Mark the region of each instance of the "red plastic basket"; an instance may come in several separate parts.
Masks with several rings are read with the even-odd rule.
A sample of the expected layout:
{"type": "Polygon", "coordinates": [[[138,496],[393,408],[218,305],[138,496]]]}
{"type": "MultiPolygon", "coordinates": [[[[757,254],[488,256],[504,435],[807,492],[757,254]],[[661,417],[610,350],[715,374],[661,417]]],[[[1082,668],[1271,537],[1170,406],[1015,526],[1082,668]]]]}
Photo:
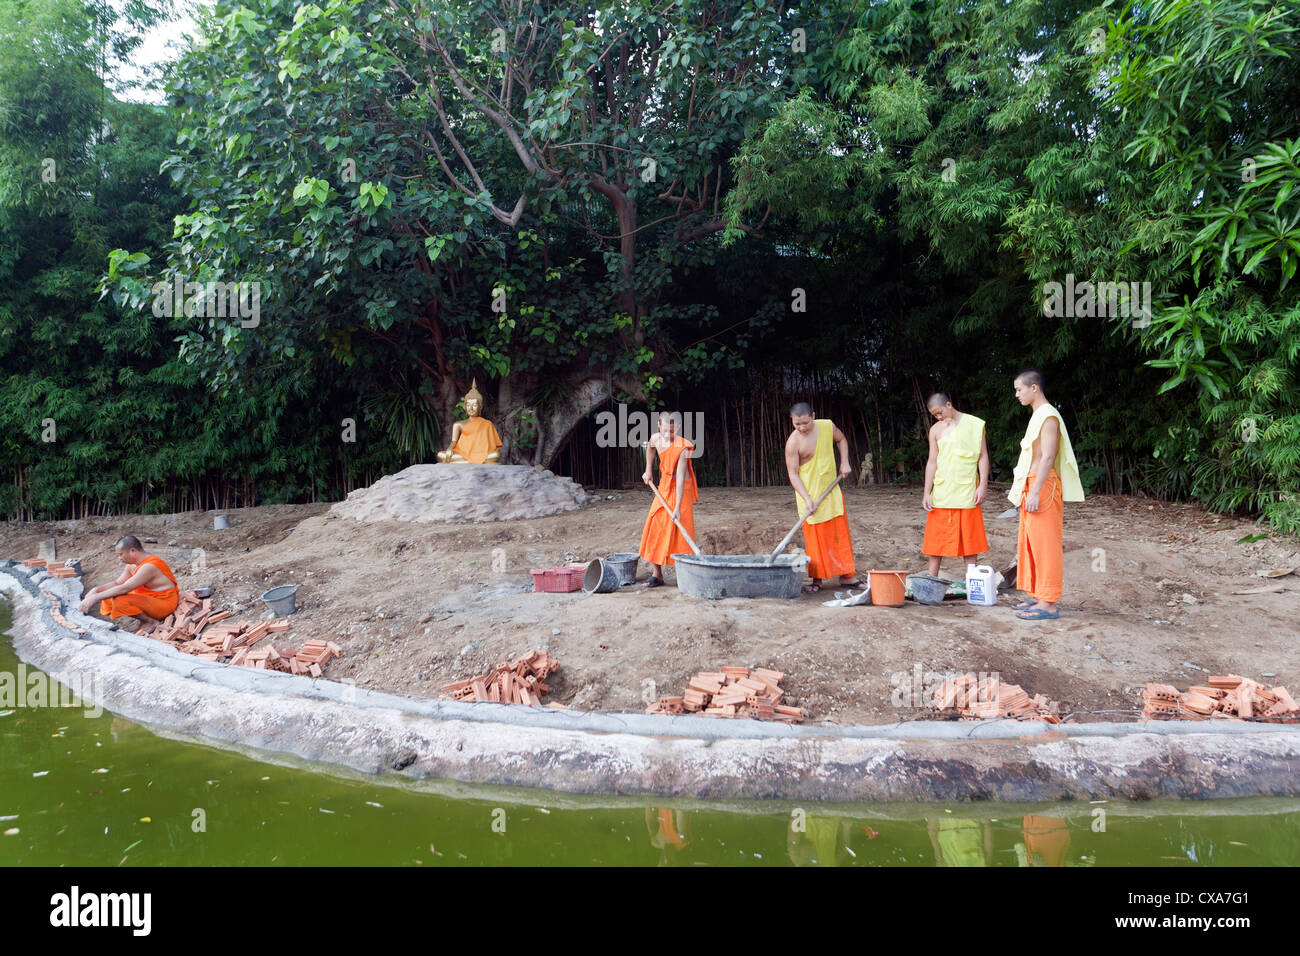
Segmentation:
{"type": "Polygon", "coordinates": [[[545,569],[532,569],[531,573],[533,577],[535,592],[565,593],[580,590],[585,572],[585,567],[557,567],[545,569]]]}

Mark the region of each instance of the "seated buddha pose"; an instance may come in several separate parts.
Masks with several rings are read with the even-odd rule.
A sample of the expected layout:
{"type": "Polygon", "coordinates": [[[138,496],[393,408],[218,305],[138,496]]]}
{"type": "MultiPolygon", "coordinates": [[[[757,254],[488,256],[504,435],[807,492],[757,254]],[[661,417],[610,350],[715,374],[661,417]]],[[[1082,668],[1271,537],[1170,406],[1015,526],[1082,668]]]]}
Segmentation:
{"type": "Polygon", "coordinates": [[[501,440],[492,422],[479,416],[483,405],[483,396],[477,391],[475,378],[470,390],[463,398],[468,419],[453,424],[450,447],[438,453],[438,460],[443,463],[498,464],[500,456],[501,440]]]}

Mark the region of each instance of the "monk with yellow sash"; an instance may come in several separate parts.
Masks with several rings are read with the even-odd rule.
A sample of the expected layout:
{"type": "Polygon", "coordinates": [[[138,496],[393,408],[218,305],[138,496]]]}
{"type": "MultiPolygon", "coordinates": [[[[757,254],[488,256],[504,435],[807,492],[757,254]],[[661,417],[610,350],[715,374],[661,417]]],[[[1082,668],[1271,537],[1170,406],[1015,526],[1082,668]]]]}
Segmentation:
{"type": "Polygon", "coordinates": [[[663,585],[663,564],[674,564],[672,553],[689,553],[691,548],[673,520],[674,516],[694,539],[693,504],[698,501],[698,491],[690,453],[695,449],[692,443],[676,435],[677,417],[672,413],[665,412],[659,416],[659,430],[646,446],[646,469],[642,477],[645,483],[653,484],[653,456],[657,451],[660,476],[658,490],[663,499],[673,510],[671,516],[656,497],[645,521],[638,554],[654,568],[645,586],[649,589],[663,585]]]}
{"type": "Polygon", "coordinates": [[[1019,509],[1017,582],[1030,598],[1014,605],[1018,617],[1025,620],[1059,619],[1058,603],[1063,590],[1063,502],[1083,502],[1084,493],[1075,456],[1062,417],[1044,396],[1042,373],[1031,369],[1017,375],[1013,383],[1017,400],[1034,410],[1021,443],[1021,454],[1015,469],[1008,497],[1019,509]]]}
{"type": "Polygon", "coordinates": [[[117,556],[126,567],[114,584],[98,586],[87,593],[80,604],[81,613],[88,614],[98,601],[99,612],[133,632],[142,626],[152,626],[175,611],[179,601],[179,588],[173,573],[162,559],[145,552],[139,539],[132,535],[124,535],[114,546],[117,556]]]}
{"type": "Polygon", "coordinates": [[[839,575],[841,587],[865,587],[865,583],[856,578],[852,544],[841,490],[836,486],[813,513],[813,506],[817,499],[836,479],[834,446],[838,446],[840,463],[838,474],[846,478],[852,474],[846,436],[828,419],[814,419],[811,405],[800,401],[790,408],[793,430],[786,443],[785,454],[788,477],[796,493],[796,505],[803,520],[803,529],[812,583],[803,588],[805,593],[820,592],[823,580],[839,575]]]}
{"type": "Polygon", "coordinates": [[[922,507],[928,512],[922,551],[928,558],[930,576],[938,574],[943,557],[961,557],[967,566],[975,564],[979,555],[989,550],[980,506],[986,497],[990,466],[985,434],[985,422],[976,416],[956,410],[946,393],[935,393],[928,401],[928,411],[938,421],[929,429],[929,457],[926,468],[922,507]]]}

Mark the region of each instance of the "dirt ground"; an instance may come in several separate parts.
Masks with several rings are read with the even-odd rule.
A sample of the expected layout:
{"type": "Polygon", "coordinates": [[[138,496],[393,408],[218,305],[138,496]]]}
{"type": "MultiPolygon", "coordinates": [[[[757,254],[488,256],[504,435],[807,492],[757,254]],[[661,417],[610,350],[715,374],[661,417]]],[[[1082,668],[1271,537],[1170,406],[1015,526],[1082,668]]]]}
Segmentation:
{"type": "MultiPolygon", "coordinates": [[[[659,694],[680,694],[690,674],[724,665],[764,666],[786,672],[786,694],[824,724],[877,723],[935,715],[904,704],[914,674],[985,671],[1055,700],[1078,720],[1131,719],[1141,710],[1140,691],[1148,679],[1185,687],[1212,673],[1233,672],[1300,690],[1300,657],[1296,647],[1300,573],[1271,579],[1257,576],[1262,570],[1300,567],[1300,541],[1276,538],[1236,543],[1259,530],[1248,521],[1212,516],[1199,507],[1099,495],[1066,508],[1065,592],[1059,621],[1019,622],[1008,607],[1019,592],[1003,592],[999,607],[980,608],[950,601],[939,607],[822,607],[830,592],[792,600],[697,600],[668,587],[647,591],[638,585],[605,595],[532,593],[529,570],[636,549],[650,496],[641,489],[606,491],[586,510],[545,518],[475,525],[368,524],[328,516],[328,505],[276,506],[230,511],[231,530],[213,531],[212,512],[6,525],[0,530],[0,556],[35,556],[39,540],[53,536],[61,558],[81,556],[89,587],[121,573],[110,546],[123,532],[154,540],[145,547],[169,562],[183,587],[212,584],[215,605],[251,620],[267,616],[258,595],[273,585],[296,581],[298,610],[282,644],[295,647],[313,636],[335,640],[347,656],[328,665],[326,676],[415,697],[438,696],[441,684],[479,674],[532,648],[545,649],[563,664],[549,697],[585,710],[634,711],[659,694]],[[1278,592],[1237,594],[1272,587],[1278,592]]],[[[845,493],[858,568],[923,570],[920,488],[870,486],[845,493]]],[[[787,489],[702,489],[695,515],[699,544],[705,553],[759,553],[773,549],[795,519],[793,494],[787,489]]],[[[998,518],[1009,505],[1000,486],[983,507],[992,553],[984,562],[1002,569],[1015,557],[1016,518],[998,518]]],[[[942,573],[957,575],[957,559],[947,559],[942,573]]]]}

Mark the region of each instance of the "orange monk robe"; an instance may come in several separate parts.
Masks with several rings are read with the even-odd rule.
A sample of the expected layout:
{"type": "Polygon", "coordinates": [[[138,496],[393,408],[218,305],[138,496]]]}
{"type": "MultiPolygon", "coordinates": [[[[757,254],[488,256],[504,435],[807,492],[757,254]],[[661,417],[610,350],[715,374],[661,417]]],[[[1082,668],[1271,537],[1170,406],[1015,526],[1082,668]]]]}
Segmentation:
{"type": "Polygon", "coordinates": [[[452,451],[471,463],[481,464],[487,462],[487,456],[501,447],[502,443],[492,422],[482,417],[467,419],[463,424],[456,443],[452,447],[452,451]]]}
{"type": "Polygon", "coordinates": [[[1024,816],[1022,823],[1023,834],[1029,866],[1062,867],[1067,866],[1067,853],[1070,843],[1070,835],[1067,821],[1061,818],[1037,816],[1024,816]]]}
{"type": "Polygon", "coordinates": [[[134,616],[142,613],[160,620],[174,612],[179,602],[179,591],[176,580],[170,569],[162,559],[148,554],[132,572],[133,576],[144,564],[150,564],[160,569],[171,581],[173,586],[165,590],[151,590],[141,587],[134,589],[126,594],[102,600],[100,604],[100,613],[114,619],[126,616],[134,616]]]}
{"type": "Polygon", "coordinates": [[[1025,511],[1024,499],[1032,488],[1036,474],[1026,476],[1021,502],[1017,557],[1017,586],[1037,600],[1053,604],[1061,599],[1063,585],[1063,497],[1061,480],[1053,467],[1040,492],[1038,512],[1025,511]]]}
{"type": "MultiPolygon", "coordinates": [[[[690,554],[691,549],[685,538],[673,522],[671,516],[656,499],[652,505],[644,526],[638,554],[645,560],[656,565],[674,564],[671,555],[675,553],[690,554]]],[[[693,444],[677,436],[669,447],[659,453],[659,493],[672,509],[677,506],[676,470],[682,452],[695,449],[693,444]]],[[[698,491],[692,463],[688,457],[684,492],[679,520],[693,539],[695,535],[693,520],[693,505],[698,499],[698,491]]]]}
{"type": "Polygon", "coordinates": [[[960,557],[979,555],[989,551],[981,510],[978,506],[966,508],[944,508],[934,507],[927,515],[922,552],[925,556],[960,557]]]}

